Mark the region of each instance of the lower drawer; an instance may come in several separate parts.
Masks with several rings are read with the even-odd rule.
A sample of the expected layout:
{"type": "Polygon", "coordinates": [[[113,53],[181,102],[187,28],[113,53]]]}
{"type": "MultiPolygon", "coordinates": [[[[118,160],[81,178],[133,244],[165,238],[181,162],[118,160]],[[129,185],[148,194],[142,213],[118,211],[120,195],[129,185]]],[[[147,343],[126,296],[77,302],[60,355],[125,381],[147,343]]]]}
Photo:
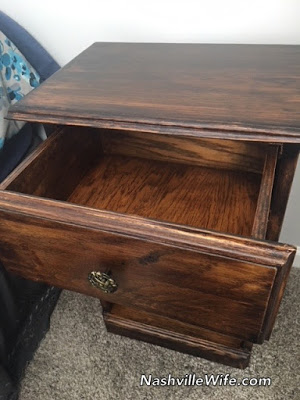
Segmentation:
{"type": "Polygon", "coordinates": [[[11,271],[27,278],[83,293],[114,303],[143,310],[253,342],[262,341],[274,317],[274,306],[281,295],[281,287],[291,264],[295,250],[289,246],[196,229],[115,213],[91,209],[66,203],[3,192],[0,198],[0,228],[1,242],[0,257],[6,267],[11,271]],[[92,285],[87,278],[92,271],[109,274],[115,285],[113,293],[106,293],[92,285]]]}

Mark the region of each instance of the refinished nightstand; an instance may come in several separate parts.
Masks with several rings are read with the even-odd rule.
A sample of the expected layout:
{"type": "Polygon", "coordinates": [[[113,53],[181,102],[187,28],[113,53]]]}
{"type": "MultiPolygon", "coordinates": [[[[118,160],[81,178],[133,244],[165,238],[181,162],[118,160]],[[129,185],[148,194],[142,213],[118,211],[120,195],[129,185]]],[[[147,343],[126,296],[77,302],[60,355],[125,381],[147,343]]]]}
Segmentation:
{"type": "Polygon", "coordinates": [[[292,182],[300,145],[300,89],[299,85],[300,46],[96,43],[10,109],[9,117],[20,120],[56,124],[57,130],[2,183],[0,194],[0,258],[8,270],[24,277],[97,297],[101,300],[107,330],[242,368],[248,365],[252,343],[261,343],[270,336],[295,253],[295,247],[277,243],[292,182]]]}

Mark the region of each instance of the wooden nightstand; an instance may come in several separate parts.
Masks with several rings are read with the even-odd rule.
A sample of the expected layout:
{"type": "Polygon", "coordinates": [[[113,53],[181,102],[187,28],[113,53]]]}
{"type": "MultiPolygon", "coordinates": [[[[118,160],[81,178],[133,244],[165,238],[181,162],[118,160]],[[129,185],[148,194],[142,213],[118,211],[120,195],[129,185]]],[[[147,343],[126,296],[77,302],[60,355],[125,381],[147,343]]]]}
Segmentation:
{"type": "Polygon", "coordinates": [[[57,124],[57,130],[2,183],[0,195],[0,258],[9,271],[31,279],[98,297],[102,302],[107,330],[242,368],[248,365],[252,343],[261,343],[270,336],[295,253],[295,247],[277,243],[292,182],[300,145],[299,88],[300,47],[293,46],[96,43],[10,109],[9,117],[20,120],[57,124]]]}

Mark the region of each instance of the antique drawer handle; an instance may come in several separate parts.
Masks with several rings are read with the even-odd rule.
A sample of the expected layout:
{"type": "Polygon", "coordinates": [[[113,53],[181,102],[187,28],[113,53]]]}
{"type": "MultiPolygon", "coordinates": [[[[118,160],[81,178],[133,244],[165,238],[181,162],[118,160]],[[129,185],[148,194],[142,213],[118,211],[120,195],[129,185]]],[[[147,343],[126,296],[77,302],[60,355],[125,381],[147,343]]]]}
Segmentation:
{"type": "Polygon", "coordinates": [[[96,288],[100,289],[106,293],[112,293],[116,291],[118,286],[114,279],[106,273],[102,273],[97,271],[91,271],[88,276],[88,280],[92,286],[96,287],[96,288]]]}

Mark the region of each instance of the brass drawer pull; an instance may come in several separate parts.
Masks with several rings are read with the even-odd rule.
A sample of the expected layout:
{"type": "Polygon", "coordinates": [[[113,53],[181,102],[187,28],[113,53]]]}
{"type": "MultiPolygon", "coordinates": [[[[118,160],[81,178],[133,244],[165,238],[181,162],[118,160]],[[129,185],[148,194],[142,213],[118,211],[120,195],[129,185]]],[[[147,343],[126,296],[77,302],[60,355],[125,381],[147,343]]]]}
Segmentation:
{"type": "Polygon", "coordinates": [[[92,286],[96,287],[96,288],[100,289],[106,293],[112,293],[116,291],[118,287],[118,286],[114,279],[106,273],[102,273],[97,271],[91,271],[88,276],[88,280],[92,286]]]}

